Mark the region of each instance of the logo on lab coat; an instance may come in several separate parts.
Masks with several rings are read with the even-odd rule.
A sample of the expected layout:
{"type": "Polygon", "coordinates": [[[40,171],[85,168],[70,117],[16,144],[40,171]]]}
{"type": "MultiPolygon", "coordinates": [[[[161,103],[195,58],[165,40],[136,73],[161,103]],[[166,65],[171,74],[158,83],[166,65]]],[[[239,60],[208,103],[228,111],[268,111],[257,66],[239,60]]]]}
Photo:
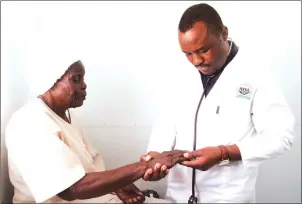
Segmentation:
{"type": "Polygon", "coordinates": [[[250,99],[251,95],[251,87],[249,85],[243,84],[245,85],[240,85],[238,89],[237,88],[237,92],[236,96],[238,97],[247,98],[245,99],[250,99]]]}
{"type": "Polygon", "coordinates": [[[242,95],[247,95],[249,92],[250,94],[250,92],[249,88],[245,87],[241,87],[240,86],[239,91],[242,95]]]}

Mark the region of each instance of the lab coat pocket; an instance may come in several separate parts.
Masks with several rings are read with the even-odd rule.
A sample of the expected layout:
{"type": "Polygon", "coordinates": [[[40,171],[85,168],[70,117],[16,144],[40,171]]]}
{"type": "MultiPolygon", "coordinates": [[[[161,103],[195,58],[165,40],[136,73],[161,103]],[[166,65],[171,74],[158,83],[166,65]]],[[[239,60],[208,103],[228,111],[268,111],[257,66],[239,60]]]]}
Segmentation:
{"type": "Polygon", "coordinates": [[[242,137],[245,133],[247,128],[251,123],[251,116],[250,112],[251,106],[250,101],[244,98],[234,98],[224,102],[216,105],[214,112],[216,116],[215,123],[219,135],[220,133],[220,140],[221,144],[229,144],[237,140],[242,137]]]}
{"type": "Polygon", "coordinates": [[[230,171],[229,180],[225,187],[224,192],[225,190],[225,199],[231,201],[241,202],[245,203],[249,200],[253,200],[253,194],[250,194],[252,193],[255,186],[258,172],[257,168],[247,168],[242,165],[239,165],[235,166],[226,166],[229,170],[230,171]]]}
{"type": "MultiPolygon", "coordinates": [[[[202,108],[199,113],[197,124],[197,132],[198,138],[197,143],[197,147],[202,148],[202,147],[219,145],[220,144],[216,142],[219,142],[221,138],[221,130],[222,126],[219,124],[223,124],[220,122],[222,119],[220,115],[221,114],[216,114],[217,109],[217,105],[214,103],[210,104],[207,104],[207,106],[202,108]]],[[[191,129],[194,130],[193,128],[191,129]]]]}
{"type": "Polygon", "coordinates": [[[212,108],[212,116],[213,114],[212,123],[212,130],[215,134],[213,136],[213,145],[226,145],[230,139],[231,136],[230,131],[232,125],[232,121],[233,119],[229,111],[229,106],[226,104],[214,104],[212,108]]]}
{"type": "Polygon", "coordinates": [[[211,185],[220,186],[221,188],[225,188],[230,187],[234,185],[233,183],[238,183],[238,179],[240,180],[245,172],[239,170],[240,168],[240,166],[227,166],[229,165],[221,166],[218,165],[214,167],[213,168],[211,176],[212,177],[211,181],[211,185]],[[239,172],[239,173],[236,172],[240,171],[239,172]]]}
{"type": "Polygon", "coordinates": [[[211,171],[212,172],[211,175],[212,179],[209,180],[211,180],[211,184],[208,185],[222,186],[225,186],[230,182],[232,174],[232,168],[231,168],[228,166],[220,166],[216,165],[218,166],[214,166],[211,171]]]}

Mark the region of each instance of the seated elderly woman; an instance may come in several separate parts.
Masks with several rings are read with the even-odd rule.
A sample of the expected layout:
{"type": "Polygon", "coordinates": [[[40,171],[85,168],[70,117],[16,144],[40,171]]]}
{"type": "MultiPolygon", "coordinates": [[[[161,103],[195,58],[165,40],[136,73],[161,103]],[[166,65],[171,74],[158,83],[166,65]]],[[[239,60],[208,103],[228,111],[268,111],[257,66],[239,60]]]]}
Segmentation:
{"type": "MultiPolygon", "coordinates": [[[[41,95],[29,102],[13,114],[6,130],[6,143],[8,151],[8,156],[10,180],[14,187],[14,195],[13,202],[30,203],[40,202],[63,203],[73,202],[80,203],[137,203],[141,202],[158,203],[168,202],[168,201],[157,199],[152,199],[144,196],[140,190],[132,183],[139,179],[147,172],[154,171],[158,163],[166,167],[167,171],[176,164],[185,160],[183,156],[183,151],[177,150],[163,153],[148,162],[137,162],[112,170],[105,170],[100,154],[87,142],[75,117],[69,112],[69,108],[74,108],[81,107],[86,97],[86,85],[84,81],[85,69],[81,61],[76,61],[70,65],[65,73],[57,76],[58,80],[41,95]]],[[[46,77],[46,74],[40,78],[46,77]]]]}

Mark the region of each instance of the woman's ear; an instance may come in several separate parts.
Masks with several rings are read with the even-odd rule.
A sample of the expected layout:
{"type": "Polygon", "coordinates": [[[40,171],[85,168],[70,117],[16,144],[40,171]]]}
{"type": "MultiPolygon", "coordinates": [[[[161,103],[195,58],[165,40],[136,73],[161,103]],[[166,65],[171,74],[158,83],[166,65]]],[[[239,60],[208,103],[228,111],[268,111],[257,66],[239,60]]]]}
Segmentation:
{"type": "Polygon", "coordinates": [[[228,28],[225,26],[223,26],[222,31],[222,37],[225,42],[228,38],[228,28]]]}

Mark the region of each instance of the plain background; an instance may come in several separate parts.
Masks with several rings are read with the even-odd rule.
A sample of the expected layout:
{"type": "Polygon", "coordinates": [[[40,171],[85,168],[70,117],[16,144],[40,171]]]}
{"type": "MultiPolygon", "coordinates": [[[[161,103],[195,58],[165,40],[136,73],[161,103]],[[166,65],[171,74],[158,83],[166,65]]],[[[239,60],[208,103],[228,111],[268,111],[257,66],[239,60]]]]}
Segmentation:
{"type": "MultiPolygon", "coordinates": [[[[180,18],[185,9],[196,2],[78,2],[53,3],[47,2],[35,3],[1,2],[1,182],[0,201],[11,200],[12,192],[7,172],[6,150],[3,138],[5,126],[12,113],[27,101],[30,95],[30,81],[23,76],[22,55],[31,51],[32,39],[42,36],[46,33],[52,35],[63,34],[73,39],[75,43],[79,43],[79,49],[86,49],[87,61],[82,61],[86,67],[86,79],[88,96],[83,107],[76,111],[82,123],[85,134],[104,158],[107,169],[115,168],[138,160],[141,155],[145,153],[153,122],[162,104],[168,103],[170,94],[177,93],[176,88],[183,73],[194,69],[186,60],[185,56],[180,51],[177,39],[177,27],[180,18]]],[[[269,161],[261,167],[257,188],[257,202],[301,202],[301,42],[301,2],[218,2],[209,2],[220,14],[224,23],[229,29],[229,35],[238,45],[250,49],[251,63],[264,64],[274,71],[286,98],[296,118],[296,140],[290,152],[276,159],[269,161]]],[[[140,180],[135,183],[143,189],[149,188],[158,191],[162,197],[165,192],[165,180],[153,183],[140,180]]]]}

